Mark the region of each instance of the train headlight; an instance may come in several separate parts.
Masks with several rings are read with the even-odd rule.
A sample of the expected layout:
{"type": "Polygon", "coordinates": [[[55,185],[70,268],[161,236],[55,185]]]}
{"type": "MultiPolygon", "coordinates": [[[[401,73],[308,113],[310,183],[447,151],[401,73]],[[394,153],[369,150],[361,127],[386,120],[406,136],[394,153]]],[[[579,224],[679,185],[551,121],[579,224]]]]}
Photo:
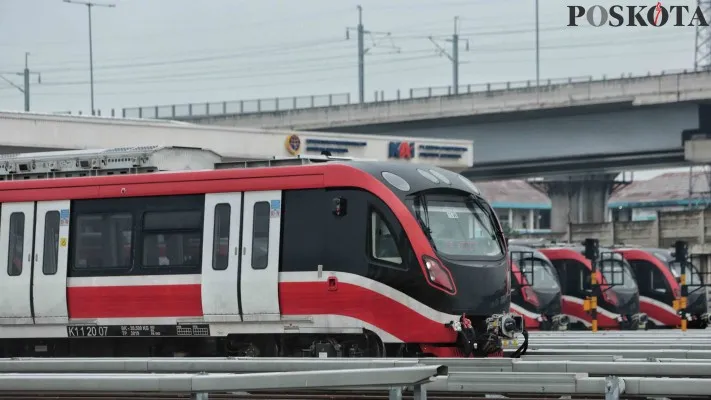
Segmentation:
{"type": "Polygon", "coordinates": [[[441,265],[436,259],[428,256],[423,256],[423,260],[427,271],[427,277],[431,284],[451,294],[456,294],[456,288],[448,270],[441,265]]]}

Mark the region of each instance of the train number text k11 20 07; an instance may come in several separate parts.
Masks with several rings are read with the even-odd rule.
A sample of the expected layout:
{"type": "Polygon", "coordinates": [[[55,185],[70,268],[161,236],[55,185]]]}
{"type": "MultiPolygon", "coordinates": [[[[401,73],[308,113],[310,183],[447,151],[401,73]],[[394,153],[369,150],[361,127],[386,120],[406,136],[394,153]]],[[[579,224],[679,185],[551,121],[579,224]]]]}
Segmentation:
{"type": "Polygon", "coordinates": [[[108,336],[108,326],[94,326],[88,325],[86,326],[67,326],[68,337],[103,337],[108,336]]]}

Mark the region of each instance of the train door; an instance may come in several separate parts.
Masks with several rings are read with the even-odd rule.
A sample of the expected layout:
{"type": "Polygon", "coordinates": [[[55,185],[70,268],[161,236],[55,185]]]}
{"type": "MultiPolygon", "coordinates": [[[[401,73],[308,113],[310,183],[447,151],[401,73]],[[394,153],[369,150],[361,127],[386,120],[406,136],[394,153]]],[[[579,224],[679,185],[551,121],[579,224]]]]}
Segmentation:
{"type": "Polygon", "coordinates": [[[37,202],[36,209],[34,247],[33,281],[32,288],[33,307],[35,323],[67,323],[68,317],[66,291],[70,205],[70,201],[66,200],[37,202]]]}
{"type": "Polygon", "coordinates": [[[226,193],[207,194],[205,198],[205,206],[203,238],[202,286],[201,284],[203,312],[206,322],[228,322],[241,321],[239,302],[240,241],[241,233],[240,227],[242,208],[242,193],[238,192],[226,193]]]}
{"type": "Polygon", "coordinates": [[[33,231],[34,225],[34,202],[23,202],[21,203],[3,203],[0,209],[0,275],[0,322],[4,324],[33,324],[30,292],[31,288],[33,231]]]}
{"type": "Polygon", "coordinates": [[[242,237],[242,268],[240,274],[240,298],[244,320],[255,321],[276,320],[280,319],[279,294],[279,271],[281,215],[281,191],[261,191],[259,192],[245,192],[244,197],[242,237]]]}

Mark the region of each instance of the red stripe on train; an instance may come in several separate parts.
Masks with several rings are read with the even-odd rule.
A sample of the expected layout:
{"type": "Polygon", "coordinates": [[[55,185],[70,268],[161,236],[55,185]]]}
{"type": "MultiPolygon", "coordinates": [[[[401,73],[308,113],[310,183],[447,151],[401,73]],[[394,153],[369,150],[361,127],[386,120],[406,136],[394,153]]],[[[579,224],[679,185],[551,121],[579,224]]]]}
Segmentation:
{"type": "Polygon", "coordinates": [[[649,302],[644,299],[640,299],[640,311],[648,315],[648,317],[656,320],[660,322],[665,326],[670,326],[674,327],[680,325],[680,316],[665,309],[653,303],[649,302]]]}
{"type": "Polygon", "coordinates": [[[279,286],[280,290],[280,307],[283,315],[318,315],[333,314],[355,318],[379,328],[406,342],[433,343],[451,343],[456,341],[456,333],[449,328],[445,327],[443,322],[436,322],[397,301],[372,290],[356,285],[340,282],[336,290],[329,292],[327,282],[281,282],[279,286]]]}
{"type": "Polygon", "coordinates": [[[201,299],[201,284],[187,284],[185,285],[158,285],[134,286],[68,287],[67,292],[68,313],[70,318],[124,318],[157,317],[199,317],[203,315],[201,299]]]}
{"type": "MultiPolygon", "coordinates": [[[[562,298],[562,313],[590,323],[592,322],[592,318],[590,314],[584,310],[584,305],[562,298]]],[[[620,328],[619,322],[616,320],[602,314],[598,311],[597,317],[598,317],[598,328],[616,329],[620,328]]]]}
{"type": "MultiPolygon", "coordinates": [[[[456,334],[441,322],[434,321],[397,301],[372,290],[355,285],[340,282],[336,291],[329,291],[326,282],[280,282],[279,287],[280,308],[283,315],[337,315],[355,318],[385,331],[406,342],[449,343],[456,341],[456,334]]],[[[201,289],[199,284],[186,285],[134,286],[72,287],[68,288],[68,305],[70,318],[122,318],[155,317],[181,317],[202,316],[201,289]]]]}

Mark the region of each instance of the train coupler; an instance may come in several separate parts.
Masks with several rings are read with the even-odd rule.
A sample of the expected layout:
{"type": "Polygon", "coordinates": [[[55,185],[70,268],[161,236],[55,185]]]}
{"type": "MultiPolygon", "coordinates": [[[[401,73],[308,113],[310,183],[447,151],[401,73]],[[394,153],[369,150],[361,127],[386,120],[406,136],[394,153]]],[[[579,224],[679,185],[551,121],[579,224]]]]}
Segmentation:
{"type": "Polygon", "coordinates": [[[506,339],[514,339],[517,334],[522,334],[524,338],[524,341],[515,352],[511,354],[511,358],[518,358],[526,353],[528,346],[529,335],[525,327],[525,323],[523,317],[511,314],[498,314],[487,319],[487,331],[494,333],[499,339],[502,337],[506,339]]]}
{"type": "Polygon", "coordinates": [[[445,325],[457,333],[457,346],[465,357],[484,357],[501,356],[503,351],[503,343],[502,338],[509,340],[514,339],[517,333],[524,333],[524,343],[517,351],[517,353],[525,352],[528,346],[528,335],[525,329],[523,318],[519,316],[508,314],[498,314],[488,318],[481,324],[476,327],[472,324],[471,320],[464,315],[460,317],[459,321],[451,321],[445,325]]]}
{"type": "Polygon", "coordinates": [[[459,319],[459,321],[451,321],[445,324],[445,326],[449,327],[457,333],[457,346],[465,357],[470,357],[478,349],[476,333],[472,324],[471,320],[467,318],[464,313],[459,319]]]}
{"type": "Polygon", "coordinates": [[[567,330],[570,322],[570,320],[568,316],[564,314],[558,314],[551,318],[552,326],[552,330],[567,330]]]}
{"type": "Polygon", "coordinates": [[[632,316],[631,320],[632,324],[637,326],[637,329],[647,329],[648,317],[646,313],[638,313],[633,315],[632,316]]]}

